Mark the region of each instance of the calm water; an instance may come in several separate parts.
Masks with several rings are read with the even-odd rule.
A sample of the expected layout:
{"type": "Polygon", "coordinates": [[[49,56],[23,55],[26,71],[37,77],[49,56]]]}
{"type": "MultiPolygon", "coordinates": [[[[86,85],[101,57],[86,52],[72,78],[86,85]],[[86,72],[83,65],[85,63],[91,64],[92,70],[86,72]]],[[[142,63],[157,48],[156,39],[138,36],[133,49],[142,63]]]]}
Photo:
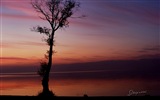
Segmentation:
{"type": "MultiPolygon", "coordinates": [[[[89,96],[127,96],[129,93],[129,91],[140,92],[144,92],[150,95],[160,95],[160,82],[155,80],[149,81],[145,80],[131,79],[119,79],[113,80],[115,79],[110,80],[104,79],[68,79],[70,78],[64,79],[57,79],[51,78],[50,81],[50,89],[58,96],[82,96],[85,94],[87,94],[89,96]]],[[[42,89],[41,84],[41,80],[39,76],[32,74],[28,74],[25,73],[21,74],[1,74],[0,79],[1,77],[0,86],[0,94],[3,95],[28,95],[32,96],[33,95],[37,95],[40,90],[42,89]]]]}

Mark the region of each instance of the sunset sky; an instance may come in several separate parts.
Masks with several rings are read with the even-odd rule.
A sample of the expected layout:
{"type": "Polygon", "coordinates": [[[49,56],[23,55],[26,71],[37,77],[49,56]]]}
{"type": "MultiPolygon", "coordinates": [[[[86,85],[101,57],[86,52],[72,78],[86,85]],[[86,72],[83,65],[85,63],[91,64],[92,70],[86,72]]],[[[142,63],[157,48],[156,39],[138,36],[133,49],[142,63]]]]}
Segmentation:
{"type": "MultiPolygon", "coordinates": [[[[154,73],[153,75],[147,74],[150,79],[154,78],[158,79],[160,74],[158,74],[159,67],[152,62],[148,61],[150,66],[145,67],[147,61],[135,63],[131,60],[148,59],[157,59],[160,55],[159,51],[160,45],[160,37],[159,33],[160,23],[160,4],[159,0],[77,0],[82,4],[78,12],[77,12],[72,16],[76,16],[85,15],[85,18],[73,18],[69,19],[69,27],[57,30],[55,36],[55,45],[54,49],[58,52],[53,55],[53,65],[56,65],[55,70],[60,71],[98,71],[102,72],[105,78],[110,79],[115,78],[114,72],[118,74],[119,78],[130,78],[128,75],[139,77],[139,75],[144,74],[139,78],[146,78],[145,75],[150,71],[154,73]],[[105,76],[105,70],[110,71],[109,76],[105,76]],[[128,66],[120,62],[122,60],[127,63],[128,66]],[[122,65],[121,66],[120,71],[118,65],[122,65]],[[111,61],[115,61],[114,65],[111,61]],[[130,74],[130,71],[135,74],[130,74]],[[142,70],[146,67],[145,71],[142,70]],[[140,71],[136,70],[140,68],[140,71]],[[135,69],[134,65],[137,66],[135,69]],[[98,66],[102,66],[98,68],[98,66]]],[[[29,0],[0,0],[0,10],[1,28],[0,26],[1,34],[0,36],[1,40],[1,59],[1,73],[8,73],[27,72],[36,72],[39,66],[39,62],[44,59],[44,55],[49,48],[43,40],[42,42],[43,35],[35,32],[31,31],[31,28],[38,25],[50,27],[47,21],[42,20],[38,17],[39,15],[32,7],[29,0]]],[[[78,76],[76,77],[83,78],[87,77],[87,73],[85,76],[82,72],[82,76],[78,76]]],[[[88,78],[94,78],[94,73],[92,76],[88,78]]],[[[99,76],[102,78],[102,75],[99,76]]],[[[158,62],[154,63],[157,64],[158,62]]]]}

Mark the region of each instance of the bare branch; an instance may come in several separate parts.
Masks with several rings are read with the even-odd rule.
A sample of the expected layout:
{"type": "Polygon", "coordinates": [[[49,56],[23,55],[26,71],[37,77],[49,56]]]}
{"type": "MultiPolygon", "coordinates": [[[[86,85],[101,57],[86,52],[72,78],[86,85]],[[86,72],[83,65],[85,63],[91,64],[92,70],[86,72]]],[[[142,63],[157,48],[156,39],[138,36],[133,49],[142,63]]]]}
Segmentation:
{"type": "Polygon", "coordinates": [[[42,14],[45,17],[42,17],[40,16],[41,19],[46,20],[49,22],[53,30],[55,31],[60,28],[65,27],[69,25],[68,19],[69,17],[72,18],[81,18],[85,17],[84,15],[77,17],[72,17],[73,13],[75,13],[78,9],[80,7],[80,3],[78,2],[73,1],[75,0],[46,0],[42,1],[44,0],[37,1],[39,0],[34,0],[36,1],[31,3],[34,8],[37,12],[42,14]]]}
{"type": "MultiPolygon", "coordinates": [[[[50,18],[48,13],[45,12],[42,8],[42,4],[41,4],[36,1],[35,2],[31,2],[32,5],[35,10],[43,15],[47,21],[51,24],[50,18]]],[[[42,19],[45,19],[41,17],[39,17],[42,19]]],[[[41,2],[42,2],[42,1],[41,0],[41,2]]]]}

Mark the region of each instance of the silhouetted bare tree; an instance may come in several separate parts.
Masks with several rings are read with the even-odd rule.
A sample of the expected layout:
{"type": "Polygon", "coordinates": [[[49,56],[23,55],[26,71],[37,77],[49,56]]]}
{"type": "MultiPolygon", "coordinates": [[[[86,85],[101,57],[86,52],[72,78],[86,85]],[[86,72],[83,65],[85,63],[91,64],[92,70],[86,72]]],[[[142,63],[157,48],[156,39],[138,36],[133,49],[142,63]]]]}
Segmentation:
{"type": "Polygon", "coordinates": [[[49,87],[49,83],[48,85],[49,79],[49,75],[52,64],[52,56],[54,52],[53,48],[54,44],[54,36],[56,31],[60,28],[62,28],[68,26],[69,24],[68,18],[70,18],[77,10],[80,6],[80,3],[79,3],[74,0],[31,0],[31,3],[33,7],[40,15],[39,17],[43,20],[47,21],[49,23],[50,27],[50,28],[38,26],[32,28],[32,31],[34,31],[38,32],[47,36],[47,39],[45,39],[49,46],[49,51],[47,53],[46,57],[48,60],[48,62],[43,62],[41,63],[41,67],[39,71],[38,71],[42,78],[43,93],[47,93],[50,92],[49,87]]]}

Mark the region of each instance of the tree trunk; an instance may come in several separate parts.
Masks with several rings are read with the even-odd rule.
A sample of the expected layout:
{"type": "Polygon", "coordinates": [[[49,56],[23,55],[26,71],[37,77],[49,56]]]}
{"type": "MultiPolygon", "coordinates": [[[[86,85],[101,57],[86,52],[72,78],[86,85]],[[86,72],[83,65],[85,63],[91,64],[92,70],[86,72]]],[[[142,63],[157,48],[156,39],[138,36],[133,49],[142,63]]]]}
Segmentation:
{"type": "Polygon", "coordinates": [[[51,35],[50,44],[49,54],[48,57],[49,57],[48,64],[45,75],[44,75],[42,80],[43,92],[49,92],[49,75],[52,64],[52,60],[53,48],[53,43],[54,35],[55,31],[53,30],[51,35]]]}

